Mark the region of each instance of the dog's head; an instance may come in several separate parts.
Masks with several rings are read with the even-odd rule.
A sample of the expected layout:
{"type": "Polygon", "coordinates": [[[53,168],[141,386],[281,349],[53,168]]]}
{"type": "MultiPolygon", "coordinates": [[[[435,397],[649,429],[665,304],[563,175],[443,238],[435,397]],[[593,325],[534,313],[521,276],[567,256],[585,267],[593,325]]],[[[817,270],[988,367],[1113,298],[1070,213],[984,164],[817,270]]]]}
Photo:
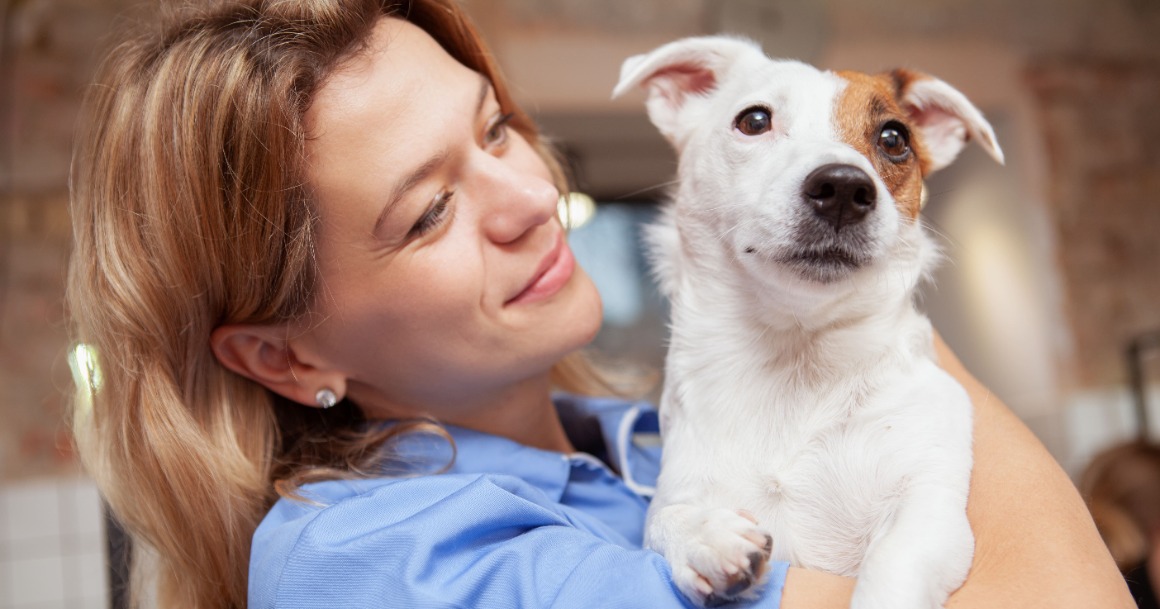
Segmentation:
{"type": "Polygon", "coordinates": [[[824,72],[799,62],[769,59],[753,42],[731,37],[701,37],[677,41],[625,61],[614,96],[641,84],[647,91],[648,116],[680,154],[680,180],[677,203],[683,231],[722,245],[726,255],[755,279],[818,288],[856,278],[866,270],[891,271],[913,267],[915,279],[923,270],[926,243],[917,219],[924,200],[923,177],[952,162],[971,138],[1001,163],[1003,158],[989,123],[961,93],[940,80],[904,69],[874,76],[855,72],[824,72]]]}

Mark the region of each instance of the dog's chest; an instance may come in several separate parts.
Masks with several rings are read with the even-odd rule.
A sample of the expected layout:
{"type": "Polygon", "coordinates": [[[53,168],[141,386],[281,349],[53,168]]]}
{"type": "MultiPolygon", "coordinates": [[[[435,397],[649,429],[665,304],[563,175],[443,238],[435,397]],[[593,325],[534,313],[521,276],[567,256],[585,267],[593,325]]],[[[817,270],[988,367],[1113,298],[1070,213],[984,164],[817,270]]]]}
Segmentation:
{"type": "Polygon", "coordinates": [[[753,464],[752,479],[745,486],[748,496],[741,499],[770,531],[776,541],[774,558],[790,560],[793,564],[844,575],[856,575],[871,541],[888,527],[904,493],[912,470],[923,466],[907,455],[904,438],[887,421],[853,419],[772,450],[768,460],[753,464]]]}

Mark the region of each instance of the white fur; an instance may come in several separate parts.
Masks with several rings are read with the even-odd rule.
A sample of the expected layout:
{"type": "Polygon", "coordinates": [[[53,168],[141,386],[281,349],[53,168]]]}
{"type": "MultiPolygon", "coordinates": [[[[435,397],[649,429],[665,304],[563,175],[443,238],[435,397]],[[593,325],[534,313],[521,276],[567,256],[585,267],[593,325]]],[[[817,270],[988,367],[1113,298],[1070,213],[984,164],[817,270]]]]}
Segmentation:
{"type": "MultiPolygon", "coordinates": [[[[750,513],[773,538],[772,558],[857,579],[853,608],[925,609],[939,607],[965,578],[973,554],[973,538],[965,513],[971,465],[971,407],[965,391],[934,363],[931,325],[913,306],[914,288],[938,256],[919,223],[901,214],[870,160],[837,137],[833,104],[845,85],[844,79],[800,63],[767,59],[754,44],[734,38],[710,37],[678,41],[626,62],[617,93],[642,83],[649,90],[648,114],[680,152],[679,180],[672,204],[650,235],[656,272],[672,303],[672,335],[661,407],[664,458],[646,529],[646,543],[670,559],[678,587],[697,602],[720,600],[737,580],[734,568],[762,547],[762,540],[737,510],[750,513]],[[801,227],[811,212],[801,202],[802,181],[814,168],[831,163],[851,164],[869,173],[878,188],[878,205],[864,221],[866,265],[839,277],[820,281],[780,262],[778,257],[801,246],[801,227]],[[774,129],[755,138],[732,129],[735,115],[756,104],[772,109],[774,129]],[[709,89],[681,90],[688,82],[713,83],[709,89]]],[[[959,152],[963,133],[980,134],[1001,158],[989,126],[965,98],[943,83],[919,90],[919,99],[948,94],[959,106],[942,112],[960,122],[959,141],[945,137],[927,144],[943,166],[959,152]]]]}

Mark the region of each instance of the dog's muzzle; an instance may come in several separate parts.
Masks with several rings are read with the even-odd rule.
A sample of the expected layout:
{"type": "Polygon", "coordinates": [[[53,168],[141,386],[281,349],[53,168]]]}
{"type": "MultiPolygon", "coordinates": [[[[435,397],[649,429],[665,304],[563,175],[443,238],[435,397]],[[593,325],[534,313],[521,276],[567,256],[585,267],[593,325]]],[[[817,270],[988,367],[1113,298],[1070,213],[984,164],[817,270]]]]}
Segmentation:
{"type": "Polygon", "coordinates": [[[876,206],[878,195],[875,183],[867,173],[856,166],[845,164],[829,164],[817,168],[805,177],[801,189],[803,206],[799,208],[794,225],[794,245],[783,249],[775,257],[776,261],[789,267],[806,279],[824,283],[840,280],[852,272],[870,263],[875,240],[872,223],[865,222],[876,206]]]}

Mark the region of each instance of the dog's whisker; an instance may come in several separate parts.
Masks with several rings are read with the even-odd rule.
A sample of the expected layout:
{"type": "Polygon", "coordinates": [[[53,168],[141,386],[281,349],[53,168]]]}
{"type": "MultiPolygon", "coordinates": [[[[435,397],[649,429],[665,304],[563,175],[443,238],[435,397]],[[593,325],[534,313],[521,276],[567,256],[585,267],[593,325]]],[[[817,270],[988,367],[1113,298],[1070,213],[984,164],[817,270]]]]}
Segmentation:
{"type": "Polygon", "coordinates": [[[923,229],[937,237],[947,247],[953,249],[957,249],[961,248],[961,243],[929,217],[920,217],[923,229]]]}
{"type": "Polygon", "coordinates": [[[747,204],[743,203],[730,203],[711,207],[705,207],[703,211],[717,213],[727,210],[736,209],[743,209],[747,207],[747,204]]]}
{"type": "Polygon", "coordinates": [[[728,236],[732,233],[737,231],[741,229],[743,226],[738,224],[731,227],[724,232],[723,232],[721,236],[724,237],[728,236]]]}
{"type": "Polygon", "coordinates": [[[622,201],[627,199],[631,199],[639,195],[650,192],[659,191],[663,191],[679,184],[679,180],[674,179],[668,181],[641,188],[637,190],[619,195],[613,198],[614,201],[622,201]]]}

